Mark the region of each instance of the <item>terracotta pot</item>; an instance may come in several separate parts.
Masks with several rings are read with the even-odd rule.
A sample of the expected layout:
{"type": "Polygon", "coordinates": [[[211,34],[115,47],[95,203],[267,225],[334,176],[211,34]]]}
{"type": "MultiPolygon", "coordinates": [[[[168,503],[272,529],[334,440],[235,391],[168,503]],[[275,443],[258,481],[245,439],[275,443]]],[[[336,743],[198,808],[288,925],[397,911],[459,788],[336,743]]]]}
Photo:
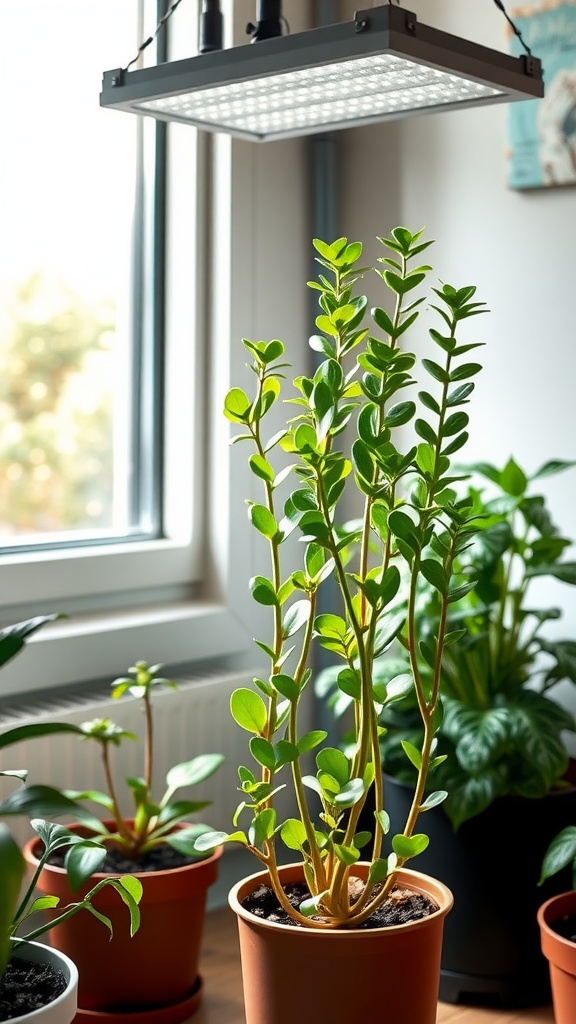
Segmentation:
{"type": "Polygon", "coordinates": [[[553,930],[553,923],[566,915],[576,915],[576,891],[571,891],[552,897],[539,908],[537,916],[540,931],[542,951],[549,962],[550,975],[556,1024],[574,1024],[576,1009],[576,944],[563,937],[553,930]]]}
{"type": "MultiPolygon", "coordinates": [[[[385,1024],[435,1024],[436,1018],[443,925],[445,916],[452,906],[452,895],[446,886],[430,877],[403,868],[399,873],[399,882],[406,887],[429,896],[440,906],[438,911],[418,921],[379,929],[343,930],[316,930],[279,924],[258,918],[243,908],[240,902],[260,884],[268,881],[268,872],[260,872],[241,881],[230,891],[229,902],[238,919],[246,1016],[246,1024],[293,1024],[297,1021],[376,1021],[385,1024]]],[[[279,869],[283,883],[303,880],[301,864],[293,864],[279,869]]],[[[368,865],[356,863],[354,872],[366,878],[368,865]]]]}
{"type": "Polygon", "coordinates": [[[67,983],[66,989],[55,999],[50,1003],[36,1010],[12,1019],[12,1024],[70,1024],[74,1021],[77,1006],[78,974],[75,964],[64,954],[40,943],[34,942],[18,943],[15,955],[30,962],[48,964],[62,971],[67,983]]]}
{"type": "MultiPolygon", "coordinates": [[[[48,932],[51,945],[73,957],[78,968],[79,980],[77,1022],[101,1019],[110,1024],[118,1020],[131,1024],[132,1020],[147,1024],[175,1024],[188,1018],[201,1003],[202,989],[198,968],[207,890],[216,880],[221,847],[208,858],[183,867],[137,874],[144,888],[141,903],[141,925],[134,937],[130,939],[128,910],[113,887],[105,887],[94,900],[94,906],[112,920],[114,931],[112,940],[106,927],[88,912],[80,912],[48,932]]],[[[64,868],[46,865],[39,876],[38,889],[43,893],[59,896],[62,904],[77,900],[79,894],[71,892],[64,868]]],[[[33,852],[39,841],[34,838],[24,848],[24,855],[30,864],[38,864],[33,852]]],[[[107,875],[96,872],[80,892],[81,896],[107,875]]],[[[73,827],[73,831],[82,831],[81,827],[73,827]]]]}

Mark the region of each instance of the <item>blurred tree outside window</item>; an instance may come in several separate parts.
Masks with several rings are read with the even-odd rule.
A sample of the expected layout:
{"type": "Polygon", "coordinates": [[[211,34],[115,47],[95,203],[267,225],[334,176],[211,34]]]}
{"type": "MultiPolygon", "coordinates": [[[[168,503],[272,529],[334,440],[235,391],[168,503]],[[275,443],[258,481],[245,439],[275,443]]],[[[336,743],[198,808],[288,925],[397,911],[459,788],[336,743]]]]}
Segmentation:
{"type": "Polygon", "coordinates": [[[0,38],[0,65],[6,86],[2,91],[3,154],[0,163],[0,547],[127,535],[135,530],[133,492],[134,357],[132,340],[135,315],[131,305],[139,291],[133,261],[139,152],[139,119],[100,109],[98,100],[103,70],[128,63],[140,42],[140,0],[18,0],[4,8],[0,38]]]}

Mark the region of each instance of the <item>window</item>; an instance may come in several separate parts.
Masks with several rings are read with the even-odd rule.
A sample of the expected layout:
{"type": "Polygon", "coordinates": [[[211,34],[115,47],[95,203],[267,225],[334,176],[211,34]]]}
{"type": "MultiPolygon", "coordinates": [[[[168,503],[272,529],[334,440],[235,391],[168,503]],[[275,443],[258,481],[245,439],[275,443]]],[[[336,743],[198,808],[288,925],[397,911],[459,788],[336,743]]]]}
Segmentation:
{"type": "MultiPolygon", "coordinates": [[[[128,63],[164,7],[153,0],[20,0],[6,14],[0,47],[0,61],[8,81],[19,84],[2,102],[4,144],[0,180],[0,615],[3,622],[50,610],[68,613],[74,625],[54,628],[83,635],[96,615],[105,618],[120,609],[171,605],[192,599],[200,572],[201,466],[198,461],[202,355],[197,340],[201,311],[196,298],[197,254],[204,240],[197,229],[198,163],[203,159],[194,131],[178,132],[145,119],[126,117],[98,107],[102,71],[128,63]]],[[[179,20],[183,38],[194,45],[196,11],[179,20]]]]}
{"type": "Polygon", "coordinates": [[[0,196],[1,275],[0,280],[0,438],[0,546],[13,549],[151,535],[160,531],[159,513],[150,484],[155,472],[142,472],[151,461],[142,457],[141,413],[155,398],[145,366],[154,338],[146,331],[141,243],[147,224],[163,201],[157,190],[147,189],[143,127],[136,118],[130,123],[103,116],[97,104],[99,78],[107,50],[133,52],[140,22],[138,0],[22,0],[7,10],[0,59],[8,81],[18,83],[17,101],[7,102],[3,113],[5,145],[0,196]]]}
{"type": "MultiPolygon", "coordinates": [[[[280,337],[294,345],[305,346],[309,328],[305,280],[309,276],[310,236],[308,221],[308,140],[292,140],[262,147],[198,133],[188,126],[170,124],[166,136],[165,261],[163,323],[151,323],[149,309],[142,318],[141,337],[157,331],[163,347],[141,370],[165,396],[162,420],[161,530],[155,535],[31,550],[5,550],[0,555],[0,621],[14,621],[40,613],[63,612],[70,616],[36,633],[25,653],[1,670],[0,695],[14,700],[22,693],[115,676],[137,657],[177,665],[228,657],[235,667],[254,657],[252,639],[262,629],[246,585],[259,561],[243,500],[255,482],[241,453],[228,447],[229,428],[221,412],[224,393],[247,372],[240,337],[280,337]]],[[[67,106],[75,80],[72,63],[84,60],[92,38],[86,12],[93,2],[106,25],[99,30],[103,51],[97,62],[98,77],[83,102],[97,106],[101,71],[125,65],[159,20],[155,2],[144,0],[140,25],[127,41],[120,37],[120,9],[136,8],[135,0],[35,0],[38,10],[81,9],[81,24],[58,15],[45,29],[44,47],[52,53],[52,40],[63,36],[71,24],[62,61],[54,55],[37,86],[40,93],[56,80],[63,88],[58,105],[71,113],[67,132],[73,137],[84,107],[67,106]]],[[[193,54],[199,4],[190,0],[171,18],[170,60],[193,54]]],[[[142,291],[146,299],[152,292],[160,235],[149,217],[136,250],[142,257],[142,291]]],[[[143,201],[146,209],[157,171],[156,126],[152,119],[142,119],[143,201]]],[[[100,181],[75,206],[64,196],[60,211],[62,222],[83,218],[85,209],[99,208],[98,221],[107,214],[100,181]]],[[[19,76],[35,72],[27,35],[42,36],[39,19],[11,44],[20,57],[19,76]]],[[[237,43],[245,43],[246,4],[223,0],[227,31],[234,30],[237,43]]],[[[125,146],[139,122],[133,115],[97,109],[125,146]]],[[[130,259],[117,242],[118,224],[109,234],[110,258],[118,261],[114,279],[118,285],[130,259]]],[[[94,220],[87,217],[76,262],[89,262],[94,220]]],[[[119,148],[110,142],[101,174],[114,180],[119,167],[119,148]]],[[[35,175],[54,154],[49,131],[35,162],[35,175]]],[[[156,423],[144,408],[144,467],[156,423]]],[[[34,110],[20,106],[21,124],[26,131],[34,131],[34,110]]],[[[0,236],[0,280],[9,261],[0,236]]],[[[19,96],[15,87],[9,102],[15,107],[19,96]]],[[[34,225],[26,222],[26,231],[32,240],[34,225]]]]}

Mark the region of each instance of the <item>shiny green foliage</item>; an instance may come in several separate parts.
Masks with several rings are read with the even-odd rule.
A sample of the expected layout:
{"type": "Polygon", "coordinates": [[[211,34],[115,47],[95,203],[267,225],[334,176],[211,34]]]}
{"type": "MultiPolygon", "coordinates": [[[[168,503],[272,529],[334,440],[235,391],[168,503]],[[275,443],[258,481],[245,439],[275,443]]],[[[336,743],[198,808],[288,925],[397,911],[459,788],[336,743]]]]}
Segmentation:
{"type": "Polygon", "coordinates": [[[99,845],[90,843],[71,833],[62,826],[37,819],[31,822],[43,845],[43,851],[32,877],[22,896],[21,888],[25,875],[25,863],[22,853],[5,825],[0,824],[0,920],[0,980],[12,953],[17,953],[19,942],[32,940],[39,937],[55,925],[84,909],[89,912],[105,925],[112,936],[113,929],[111,920],[93,906],[94,896],[105,887],[113,887],[128,908],[131,937],[138,930],[140,922],[139,903],[143,892],[141,882],[135,876],[109,877],[100,881],[79,900],[64,907],[59,907],[59,897],[47,896],[35,898],[34,891],[40,873],[51,853],[63,847],[70,847],[84,857],[88,856],[92,846],[99,864],[105,853],[99,845]],[[22,926],[31,915],[39,911],[50,911],[58,907],[58,913],[23,935],[22,926]]]}
{"type": "MultiPolygon", "coordinates": [[[[540,481],[574,465],[560,460],[550,460],[530,475],[511,458],[502,468],[484,462],[460,467],[466,479],[456,486],[476,520],[477,531],[458,552],[443,655],[441,690],[444,714],[438,730],[438,751],[446,756],[434,776],[434,783],[450,793],[444,806],[455,827],[485,809],[495,798],[509,794],[539,799],[563,778],[568,761],[563,733],[576,730],[574,716],[554,698],[553,689],[563,682],[576,683],[576,642],[550,633],[548,626],[562,615],[558,607],[539,607],[536,580],[547,577],[568,585],[576,585],[576,563],[565,556],[573,541],[561,534],[551,518],[540,481]]],[[[409,779],[402,743],[408,735],[416,744],[421,733],[418,709],[410,691],[399,701],[385,706],[380,718],[387,731],[382,740],[386,768],[393,774],[409,779]]],[[[428,634],[423,640],[423,650],[433,646],[442,608],[441,597],[446,585],[440,572],[426,568],[419,597],[419,614],[428,634]]],[[[409,664],[406,635],[401,634],[396,645],[400,661],[388,660],[377,666],[378,686],[385,692],[394,686],[394,676],[409,664]]],[[[448,540],[439,536],[433,544],[439,552],[448,540]]],[[[334,678],[324,682],[335,694],[337,684],[334,678]]]]}
{"type": "MultiPolygon", "coordinates": [[[[174,799],[179,790],[204,783],[220,766],[225,758],[220,754],[202,754],[170,768],[166,777],[166,788],[160,799],[155,799],[152,792],[153,754],[153,692],[162,689],[176,689],[175,683],[158,675],[162,666],[139,661],[128,670],[129,674],[112,682],[112,697],[117,700],[128,694],[142,702],[145,726],[144,763],[142,777],[128,777],[125,781],[131,792],[134,806],[133,818],[129,818],[121,812],[113,770],[112,749],[126,739],[134,741],[137,737],[108,719],[97,719],[85,722],[76,730],[84,739],[98,743],[101,751],[107,791],[49,790],[47,795],[56,794],[54,808],[43,811],[45,815],[71,814],[82,822],[91,837],[97,841],[102,856],[97,864],[97,853],[81,856],[74,845],[66,857],[68,876],[74,889],[89,878],[105,855],[105,847],[112,844],[128,858],[136,861],[147,851],[162,843],[167,843],[188,857],[199,857],[196,841],[210,826],[199,823],[182,826],[182,822],[210,805],[210,800],[174,799]],[[85,801],[102,807],[112,822],[110,828],[84,806],[85,801]]],[[[0,805],[0,813],[8,813],[7,808],[26,801],[26,788],[0,805]]],[[[39,806],[41,793],[37,792],[35,806],[39,806]]],[[[35,792],[44,787],[29,787],[35,792]]]]}
{"type": "Polygon", "coordinates": [[[261,487],[262,499],[246,503],[259,548],[270,550],[269,568],[249,581],[251,596],[269,618],[270,636],[255,641],[269,661],[268,671],[232,695],[231,710],[236,723],[249,734],[250,764],[239,769],[241,799],[233,820],[235,832],[202,837],[196,848],[205,851],[224,841],[242,842],[268,869],[279,899],[296,920],[309,927],[356,927],[387,897],[398,869],[425,849],[428,839],[415,828],[419,814],[446,797],[441,789],[425,797],[427,773],[442,762],[434,747],[440,712],[438,689],[448,607],[469,587],[468,577],[454,577],[453,566],[474,529],[468,504],[455,499],[450,457],[467,441],[467,404],[479,366],[466,355],[478,344],[460,341],[462,324],[484,310],[472,287],[455,288],[447,284],[432,290],[430,353],[421,360],[406,344],[425,297],[420,291],[431,268],[418,260],[431,243],[401,227],[381,241],[384,253],[374,268],[361,267],[362,245],[342,237],[334,242],[313,241],[321,274],[308,285],[318,294],[319,311],[311,347],[318,357],[314,369],[293,377],[293,391],[286,381],[283,343],[244,341],[256,385],[253,392],[235,386],[224,399],[224,415],[242,430],[231,441],[249,444],[248,465],[261,487]],[[407,741],[403,751],[416,779],[413,805],[403,831],[392,839],[393,854],[381,857],[382,839],[390,824],[383,805],[379,717],[383,704],[402,701],[407,693],[417,696],[423,737],[417,745],[407,741]],[[354,737],[348,752],[326,745],[324,732],[300,732],[299,711],[318,647],[335,659],[338,690],[353,707],[354,737]],[[276,874],[278,841],[300,854],[311,896],[296,911],[288,906],[276,874]],[[410,638],[410,664],[386,694],[378,687],[373,665],[400,633],[410,638]],[[424,635],[415,612],[421,582],[434,586],[445,613],[434,636],[424,635]],[[384,289],[385,306],[368,311],[367,297],[357,290],[364,275],[376,272],[384,289]],[[274,793],[291,783],[298,815],[279,821],[274,793]],[[300,565],[286,572],[285,543],[299,540],[300,565]],[[275,432],[268,425],[283,398],[289,413],[283,429],[275,432]],[[340,509],[350,500],[364,510],[358,522],[345,524],[340,509]],[[371,831],[359,822],[369,796],[376,809],[371,831]],[[367,860],[367,883],[358,891],[355,864],[367,860]],[[418,393],[415,377],[430,381],[418,393]]]}

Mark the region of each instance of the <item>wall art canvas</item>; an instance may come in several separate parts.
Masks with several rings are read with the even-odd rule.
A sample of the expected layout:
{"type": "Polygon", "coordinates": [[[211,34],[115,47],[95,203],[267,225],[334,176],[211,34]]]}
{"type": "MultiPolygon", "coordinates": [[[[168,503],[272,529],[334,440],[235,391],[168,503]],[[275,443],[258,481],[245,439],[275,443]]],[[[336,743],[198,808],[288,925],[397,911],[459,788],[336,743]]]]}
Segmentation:
{"type": "MultiPolygon", "coordinates": [[[[508,183],[512,189],[531,189],[576,184],[576,0],[541,0],[532,4],[516,7],[510,14],[531,52],[542,61],[546,96],[540,100],[530,100],[509,104],[509,154],[508,183]]],[[[518,38],[511,34],[510,51],[515,55],[525,53],[518,38]]]]}

